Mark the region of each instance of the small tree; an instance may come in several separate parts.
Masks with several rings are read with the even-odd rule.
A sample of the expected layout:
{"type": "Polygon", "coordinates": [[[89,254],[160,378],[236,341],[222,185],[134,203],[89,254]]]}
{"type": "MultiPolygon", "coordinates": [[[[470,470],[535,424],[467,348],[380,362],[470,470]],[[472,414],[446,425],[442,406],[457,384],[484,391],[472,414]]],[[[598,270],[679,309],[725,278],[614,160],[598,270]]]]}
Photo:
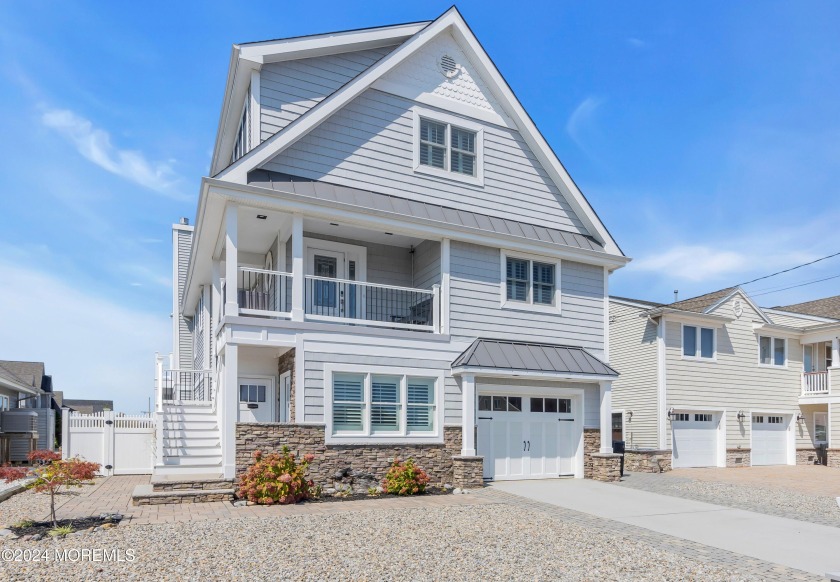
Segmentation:
{"type": "Polygon", "coordinates": [[[10,482],[29,477],[35,478],[27,487],[33,489],[37,492],[50,492],[50,516],[54,527],[58,527],[55,511],[55,495],[64,488],[77,487],[91,483],[100,467],[98,463],[86,461],[78,457],[64,460],[56,457],[57,455],[48,451],[32,451],[29,455],[30,462],[39,463],[31,468],[5,466],[0,468],[0,479],[10,482]]]}

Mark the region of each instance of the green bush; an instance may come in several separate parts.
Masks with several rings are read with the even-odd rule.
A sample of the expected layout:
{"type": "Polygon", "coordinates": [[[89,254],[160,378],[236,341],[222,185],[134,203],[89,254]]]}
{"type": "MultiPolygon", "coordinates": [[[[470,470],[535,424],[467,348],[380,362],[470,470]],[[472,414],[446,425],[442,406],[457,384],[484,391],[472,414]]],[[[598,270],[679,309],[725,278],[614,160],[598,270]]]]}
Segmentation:
{"type": "Polygon", "coordinates": [[[425,492],[426,485],[430,482],[430,478],[424,470],[416,466],[413,460],[410,458],[404,462],[396,458],[389,469],[382,483],[386,493],[398,495],[413,495],[425,492]]]}
{"type": "Polygon", "coordinates": [[[285,445],[281,454],[273,453],[265,455],[260,451],[256,451],[253,456],[256,462],[240,477],[238,496],[254,503],[267,505],[278,504],[291,504],[316,496],[317,489],[311,480],[307,480],[306,475],[308,464],[314,459],[314,455],[306,454],[300,463],[285,445]]]}

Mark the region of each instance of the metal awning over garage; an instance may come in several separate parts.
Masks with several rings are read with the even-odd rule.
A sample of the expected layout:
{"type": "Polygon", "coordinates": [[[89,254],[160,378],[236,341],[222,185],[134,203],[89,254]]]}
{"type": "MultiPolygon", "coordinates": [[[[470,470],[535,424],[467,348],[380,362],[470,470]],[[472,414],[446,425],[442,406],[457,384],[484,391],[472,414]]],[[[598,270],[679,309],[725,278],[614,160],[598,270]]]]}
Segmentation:
{"type": "Polygon", "coordinates": [[[452,364],[452,373],[480,373],[485,374],[493,372],[567,378],[614,379],[620,374],[581,347],[525,342],[516,342],[488,339],[476,339],[452,364]]]}

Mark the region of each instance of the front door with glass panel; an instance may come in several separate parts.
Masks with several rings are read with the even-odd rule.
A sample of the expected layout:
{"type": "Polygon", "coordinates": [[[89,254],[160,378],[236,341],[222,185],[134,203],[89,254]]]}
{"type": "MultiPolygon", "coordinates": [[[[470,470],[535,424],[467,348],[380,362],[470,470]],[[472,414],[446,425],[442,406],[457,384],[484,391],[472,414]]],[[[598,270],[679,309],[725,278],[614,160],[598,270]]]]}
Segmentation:
{"type": "Polygon", "coordinates": [[[344,295],[347,291],[346,286],[339,282],[332,282],[327,279],[346,279],[345,272],[345,254],[341,252],[312,248],[308,249],[308,271],[314,278],[308,279],[306,287],[306,314],[335,317],[344,317],[344,295]]]}
{"type": "Polygon", "coordinates": [[[270,378],[258,378],[241,378],[239,382],[239,422],[274,422],[275,406],[276,398],[274,384],[274,380],[270,378]]]}

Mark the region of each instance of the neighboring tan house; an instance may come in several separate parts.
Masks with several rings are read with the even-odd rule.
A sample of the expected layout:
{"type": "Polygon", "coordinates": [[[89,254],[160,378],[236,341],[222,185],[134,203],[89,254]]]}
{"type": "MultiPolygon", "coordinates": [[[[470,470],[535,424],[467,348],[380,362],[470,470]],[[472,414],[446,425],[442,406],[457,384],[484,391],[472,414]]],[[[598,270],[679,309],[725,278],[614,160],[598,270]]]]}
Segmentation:
{"type": "Polygon", "coordinates": [[[155,475],[203,474],[231,479],[249,464],[254,450],[279,450],[282,445],[316,456],[309,473],[322,484],[348,468],[381,477],[392,459],[414,457],[437,482],[480,484],[482,480],[582,476],[614,464],[609,436],[599,445],[599,434],[610,430],[610,349],[606,335],[608,274],[628,261],[454,7],[435,21],[234,45],[209,177],[202,180],[194,231],[186,220],[173,227],[174,351],[170,362],[158,359],[157,413],[159,433],[155,475]]]}
{"type": "Polygon", "coordinates": [[[625,441],[628,449],[651,449],[642,455],[667,456],[672,453],[673,467],[733,466],[820,463],[840,466],[840,368],[832,365],[840,362],[840,302],[838,297],[772,309],[760,309],[741,288],[736,287],[669,304],[610,297],[610,324],[611,364],[621,375],[613,384],[614,439],[625,441]]]}

